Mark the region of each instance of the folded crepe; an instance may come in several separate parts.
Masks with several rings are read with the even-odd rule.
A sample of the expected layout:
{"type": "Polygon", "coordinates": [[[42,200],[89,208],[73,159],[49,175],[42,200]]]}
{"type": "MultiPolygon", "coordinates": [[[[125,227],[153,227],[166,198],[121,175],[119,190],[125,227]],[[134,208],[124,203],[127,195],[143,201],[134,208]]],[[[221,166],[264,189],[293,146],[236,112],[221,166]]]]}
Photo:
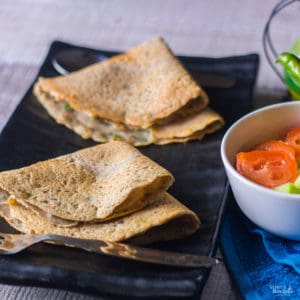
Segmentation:
{"type": "Polygon", "coordinates": [[[69,74],[70,75],[47,78],[40,77],[34,87],[34,93],[40,102],[55,120],[71,129],[84,138],[91,138],[98,142],[104,142],[115,139],[121,139],[129,142],[137,146],[151,144],[165,144],[173,142],[181,142],[196,139],[201,139],[205,134],[216,130],[222,126],[224,122],[221,116],[210,109],[205,109],[208,104],[208,97],[201,87],[197,84],[161,38],[155,38],[124,53],[69,74]],[[210,117],[204,118],[197,118],[204,113],[210,117]],[[170,127],[168,135],[164,135],[166,127],[170,127]],[[192,126],[187,119],[189,117],[194,119],[192,126]],[[182,125],[174,130],[174,123],[182,125]]]}
{"type": "Polygon", "coordinates": [[[33,210],[22,205],[21,203],[12,201],[0,204],[0,213],[13,228],[25,233],[50,233],[81,238],[94,239],[99,239],[109,241],[124,241],[135,244],[148,244],[156,241],[178,239],[189,235],[193,233],[199,228],[200,222],[196,214],[180,203],[168,193],[162,193],[145,208],[136,212],[120,218],[99,223],[89,223],[81,222],[72,226],[66,227],[53,224],[45,215],[40,214],[33,210]]]}
{"type": "Polygon", "coordinates": [[[2,201],[8,199],[8,203],[19,203],[24,207],[41,215],[47,215],[47,219],[54,224],[66,227],[73,226],[79,222],[98,222],[122,216],[141,209],[147,205],[159,194],[165,191],[172,183],[174,179],[171,173],[147,157],[143,155],[136,149],[127,143],[119,141],[115,141],[88,148],[56,158],[36,163],[32,165],[14,170],[0,172],[0,191],[2,201]]]}
{"type": "Polygon", "coordinates": [[[195,213],[187,208],[166,192],[167,188],[172,184],[174,178],[168,171],[150,159],[140,153],[137,149],[125,142],[113,141],[108,143],[88,148],[69,154],[14,170],[0,172],[0,214],[14,228],[25,233],[50,233],[92,239],[100,239],[110,241],[127,241],[133,243],[150,243],[155,241],[181,238],[194,232],[199,227],[200,221],[195,213]]]}

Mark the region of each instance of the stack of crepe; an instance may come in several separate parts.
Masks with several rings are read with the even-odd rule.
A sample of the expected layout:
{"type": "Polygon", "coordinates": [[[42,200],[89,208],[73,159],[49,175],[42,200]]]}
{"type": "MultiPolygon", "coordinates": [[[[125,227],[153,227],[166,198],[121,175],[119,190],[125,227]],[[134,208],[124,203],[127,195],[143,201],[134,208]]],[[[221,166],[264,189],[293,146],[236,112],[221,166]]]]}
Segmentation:
{"type": "Polygon", "coordinates": [[[135,243],[149,243],[159,240],[177,239],[193,233],[199,226],[200,222],[196,214],[180,203],[166,191],[174,180],[172,174],[127,143],[120,141],[114,141],[88,148],[69,154],[14,170],[5,171],[0,173],[0,215],[5,218],[8,223],[18,230],[25,233],[51,233],[82,238],[107,240],[108,241],[129,241],[135,243]]]}
{"type": "Polygon", "coordinates": [[[90,138],[98,142],[104,142],[116,139],[124,140],[136,146],[151,144],[165,144],[175,142],[185,142],[196,139],[202,139],[205,134],[213,132],[220,128],[224,123],[222,117],[208,106],[209,101],[205,92],[192,78],[162,39],[158,37],[150,40],[124,53],[69,74],[52,78],[44,78],[40,77],[34,87],[34,93],[40,102],[48,112],[58,123],[66,126],[84,138],[90,138]]]}

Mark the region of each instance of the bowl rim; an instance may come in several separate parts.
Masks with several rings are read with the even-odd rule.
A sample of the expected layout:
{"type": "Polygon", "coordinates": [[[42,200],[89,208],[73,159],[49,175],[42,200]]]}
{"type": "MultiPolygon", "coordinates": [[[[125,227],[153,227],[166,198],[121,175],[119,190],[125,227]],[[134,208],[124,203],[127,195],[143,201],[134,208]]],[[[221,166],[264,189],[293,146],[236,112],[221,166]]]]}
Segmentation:
{"type": "Polygon", "coordinates": [[[300,105],[300,100],[292,100],[292,101],[281,103],[274,104],[265,106],[248,113],[237,120],[227,129],[222,139],[220,153],[221,151],[221,156],[225,169],[229,172],[240,181],[248,185],[258,192],[262,193],[266,193],[275,198],[284,196],[287,201],[300,201],[300,194],[296,194],[286,193],[274,190],[270,188],[265,187],[254,182],[241,175],[231,164],[229,160],[225,151],[225,145],[232,130],[249,118],[250,118],[257,114],[280,107],[287,106],[295,106],[300,105]]]}

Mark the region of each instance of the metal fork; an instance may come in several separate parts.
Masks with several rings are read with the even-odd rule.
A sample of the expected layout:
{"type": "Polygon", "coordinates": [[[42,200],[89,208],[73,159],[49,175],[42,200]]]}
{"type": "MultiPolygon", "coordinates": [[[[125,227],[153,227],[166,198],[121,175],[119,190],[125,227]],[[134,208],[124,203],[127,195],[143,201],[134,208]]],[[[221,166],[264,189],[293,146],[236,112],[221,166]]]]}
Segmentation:
{"type": "Polygon", "coordinates": [[[114,242],[110,242],[98,240],[82,239],[70,237],[51,234],[8,234],[0,232],[0,255],[5,255],[14,254],[42,241],[53,242],[60,245],[79,248],[91,252],[106,254],[112,256],[125,258],[145,262],[157,264],[185,267],[211,267],[219,263],[218,259],[211,257],[198,255],[167,251],[134,246],[126,244],[114,242]]]}

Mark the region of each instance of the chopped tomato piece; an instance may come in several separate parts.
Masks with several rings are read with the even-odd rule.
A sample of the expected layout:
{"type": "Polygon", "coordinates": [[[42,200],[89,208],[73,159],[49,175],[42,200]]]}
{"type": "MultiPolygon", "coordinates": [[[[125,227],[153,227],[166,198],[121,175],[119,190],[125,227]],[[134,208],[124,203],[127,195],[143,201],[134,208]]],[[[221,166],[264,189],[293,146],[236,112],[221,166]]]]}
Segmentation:
{"type": "Polygon", "coordinates": [[[288,153],[284,151],[272,150],[268,151],[262,150],[254,150],[249,152],[241,152],[236,155],[236,168],[239,173],[252,181],[257,183],[266,187],[274,187],[285,183],[294,181],[297,176],[297,163],[295,157],[293,160],[288,153]]]}
{"type": "Polygon", "coordinates": [[[296,128],[294,129],[289,131],[286,136],[285,139],[285,141],[295,149],[296,153],[296,158],[300,158],[300,128],[296,128]]]}
{"type": "Polygon", "coordinates": [[[255,146],[253,149],[254,150],[266,150],[268,151],[273,150],[284,151],[291,156],[292,159],[296,158],[295,157],[295,148],[290,145],[287,143],[280,140],[270,140],[265,142],[264,142],[255,146]]]}

